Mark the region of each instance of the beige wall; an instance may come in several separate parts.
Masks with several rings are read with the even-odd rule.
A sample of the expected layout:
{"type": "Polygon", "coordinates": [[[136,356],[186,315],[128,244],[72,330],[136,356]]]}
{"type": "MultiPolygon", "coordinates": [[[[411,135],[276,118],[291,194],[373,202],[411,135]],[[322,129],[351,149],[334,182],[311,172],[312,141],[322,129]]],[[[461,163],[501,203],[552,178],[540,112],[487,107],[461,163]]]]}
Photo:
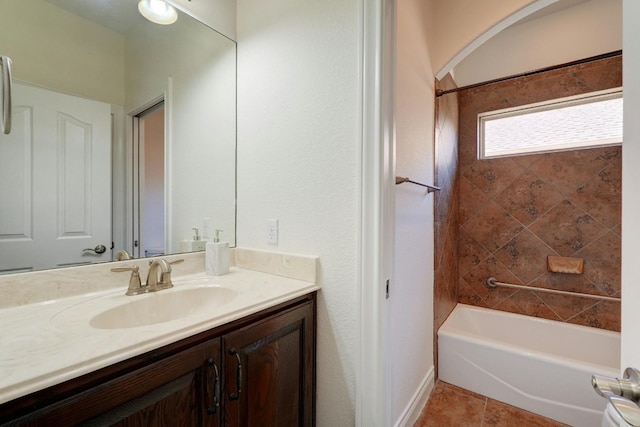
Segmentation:
{"type": "Polygon", "coordinates": [[[431,39],[436,43],[432,43],[432,69],[437,75],[441,70],[445,73],[451,70],[442,70],[445,66],[450,61],[467,46],[487,31],[520,9],[533,3],[539,2],[542,0],[485,0],[481,1],[473,0],[435,0],[435,6],[434,13],[437,18],[434,22],[431,39]]]}
{"type": "MultiPolygon", "coordinates": [[[[395,187],[395,242],[394,273],[390,302],[390,348],[403,351],[392,351],[391,377],[392,387],[392,420],[395,425],[412,425],[410,406],[414,397],[425,398],[433,380],[433,237],[433,203],[435,194],[427,194],[423,187],[406,183],[395,187]]],[[[396,175],[409,177],[414,180],[430,184],[434,182],[433,160],[434,156],[433,135],[434,119],[434,78],[431,72],[430,50],[432,44],[425,35],[432,23],[433,15],[432,2],[421,0],[401,0],[396,3],[396,107],[395,114],[396,124],[395,163],[396,175]]]]}
{"type": "Polygon", "coordinates": [[[78,17],[41,0],[29,0],[11,1],[3,0],[0,16],[0,54],[10,56],[13,61],[13,75],[15,79],[63,92],[112,104],[124,105],[124,37],[92,22],[78,17]]]}
{"type": "Polygon", "coordinates": [[[568,62],[622,49],[622,0],[592,0],[582,4],[515,25],[501,32],[486,42],[460,62],[454,69],[456,83],[461,86],[568,62]]]}

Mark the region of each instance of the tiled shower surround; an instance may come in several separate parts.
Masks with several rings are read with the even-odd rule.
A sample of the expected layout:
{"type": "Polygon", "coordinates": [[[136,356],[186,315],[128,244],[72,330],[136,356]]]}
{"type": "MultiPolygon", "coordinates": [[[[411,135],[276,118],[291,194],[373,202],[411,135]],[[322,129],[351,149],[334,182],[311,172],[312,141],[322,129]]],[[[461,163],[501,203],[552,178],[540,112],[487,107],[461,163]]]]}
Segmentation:
{"type": "Polygon", "coordinates": [[[551,288],[560,290],[620,297],[621,197],[621,146],[615,146],[483,160],[477,160],[477,114],[510,107],[622,86],[622,57],[616,57],[459,92],[458,166],[459,194],[458,224],[458,302],[618,331],[620,327],[620,303],[536,292],[535,288],[551,288]],[[579,257],[585,260],[583,275],[572,275],[546,272],[546,259],[548,255],[579,257]],[[487,289],[486,280],[492,276],[503,282],[525,285],[531,290],[487,289]]]}
{"type": "MultiPolygon", "coordinates": [[[[442,191],[434,193],[435,227],[434,301],[434,325],[436,332],[456,305],[458,298],[457,294],[458,272],[458,256],[457,252],[458,230],[458,106],[456,93],[437,98],[436,105],[435,128],[435,185],[440,187],[442,191]]],[[[455,84],[451,76],[447,75],[440,81],[436,83],[436,88],[444,90],[454,88],[455,84]]],[[[434,336],[434,344],[437,349],[437,341],[434,336]]]]}

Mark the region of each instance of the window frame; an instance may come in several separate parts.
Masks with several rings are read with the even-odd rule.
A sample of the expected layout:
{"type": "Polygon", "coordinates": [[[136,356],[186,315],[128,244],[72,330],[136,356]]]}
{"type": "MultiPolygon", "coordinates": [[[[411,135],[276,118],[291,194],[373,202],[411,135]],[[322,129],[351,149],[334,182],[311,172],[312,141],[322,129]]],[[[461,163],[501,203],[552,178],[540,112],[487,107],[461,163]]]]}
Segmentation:
{"type": "Polygon", "coordinates": [[[477,155],[479,160],[483,160],[553,152],[566,151],[622,144],[622,135],[618,138],[606,138],[589,141],[571,142],[540,147],[530,147],[501,150],[496,154],[486,155],[485,144],[485,126],[488,121],[517,116],[522,116],[528,114],[595,102],[599,100],[604,101],[614,99],[623,98],[622,86],[610,89],[591,92],[573,96],[560,98],[498,110],[478,113],[477,118],[477,155]]]}

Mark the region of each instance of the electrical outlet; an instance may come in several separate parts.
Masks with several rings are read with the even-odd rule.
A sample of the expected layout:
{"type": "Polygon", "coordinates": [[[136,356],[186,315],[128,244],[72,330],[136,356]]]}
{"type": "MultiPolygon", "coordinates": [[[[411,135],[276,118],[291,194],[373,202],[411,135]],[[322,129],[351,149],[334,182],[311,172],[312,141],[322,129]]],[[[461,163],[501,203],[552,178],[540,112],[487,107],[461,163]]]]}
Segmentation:
{"type": "Polygon", "coordinates": [[[278,220],[276,219],[268,219],[267,222],[267,243],[273,245],[277,245],[278,243],[278,220]]]}

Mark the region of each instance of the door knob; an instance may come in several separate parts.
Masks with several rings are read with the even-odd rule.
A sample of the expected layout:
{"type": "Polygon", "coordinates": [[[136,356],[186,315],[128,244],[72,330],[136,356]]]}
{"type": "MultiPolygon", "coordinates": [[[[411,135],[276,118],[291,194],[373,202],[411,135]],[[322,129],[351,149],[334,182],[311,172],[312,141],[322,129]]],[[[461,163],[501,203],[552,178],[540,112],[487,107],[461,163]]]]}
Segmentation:
{"type": "Polygon", "coordinates": [[[608,400],[623,419],[629,424],[636,427],[640,427],[640,408],[638,404],[640,401],[640,371],[634,368],[626,368],[624,372],[623,378],[614,378],[597,375],[592,375],[592,385],[597,393],[608,400]]]}
{"type": "Polygon", "coordinates": [[[98,245],[94,248],[87,248],[83,249],[83,253],[84,252],[90,251],[95,253],[96,254],[101,254],[105,253],[107,249],[105,245],[98,245]]]}

